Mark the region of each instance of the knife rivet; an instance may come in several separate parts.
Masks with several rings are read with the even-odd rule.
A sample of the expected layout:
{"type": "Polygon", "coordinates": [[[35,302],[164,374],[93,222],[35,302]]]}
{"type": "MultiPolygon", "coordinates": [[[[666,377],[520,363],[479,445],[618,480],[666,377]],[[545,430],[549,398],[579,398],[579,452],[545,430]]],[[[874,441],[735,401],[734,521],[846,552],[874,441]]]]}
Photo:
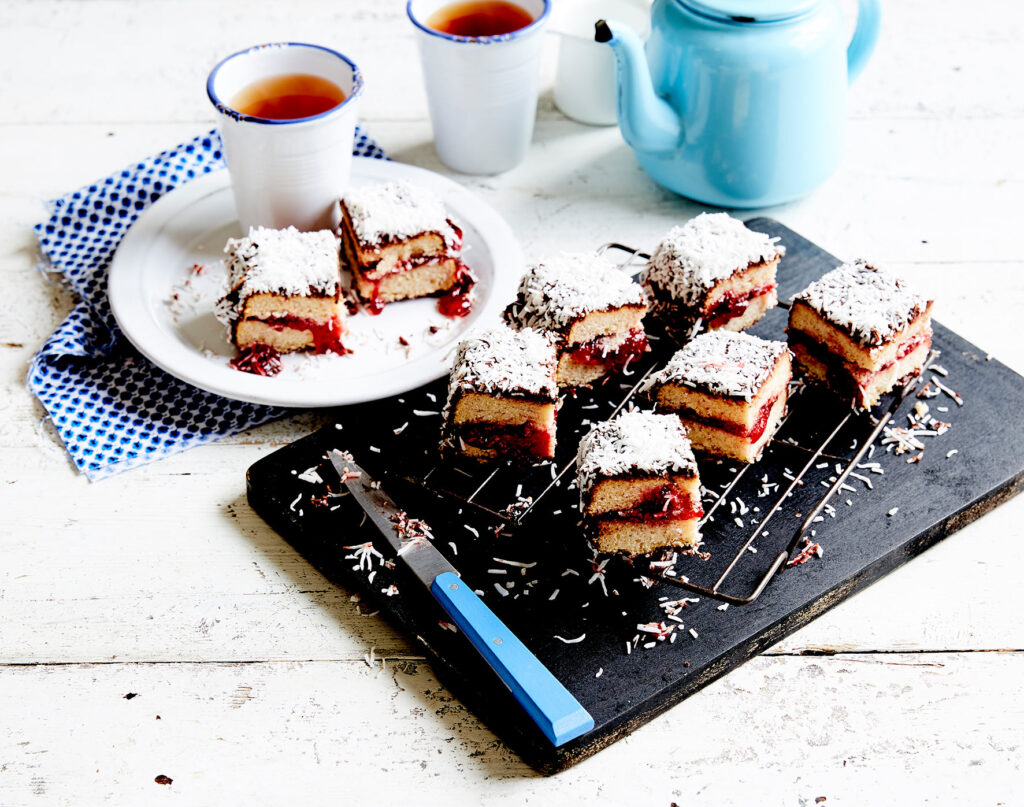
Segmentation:
{"type": "Polygon", "coordinates": [[[453,583],[448,587],[453,591],[458,590],[458,584],[453,583]]]}
{"type": "Polygon", "coordinates": [[[500,637],[496,637],[495,639],[494,637],[493,643],[497,645],[502,645],[503,641],[500,637]]]}

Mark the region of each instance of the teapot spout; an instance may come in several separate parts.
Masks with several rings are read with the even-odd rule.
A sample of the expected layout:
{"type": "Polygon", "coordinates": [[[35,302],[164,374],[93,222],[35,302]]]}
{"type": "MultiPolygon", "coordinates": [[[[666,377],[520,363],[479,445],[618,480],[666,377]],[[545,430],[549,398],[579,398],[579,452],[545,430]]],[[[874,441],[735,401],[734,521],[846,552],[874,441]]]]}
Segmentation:
{"type": "Polygon", "coordinates": [[[630,27],[614,20],[599,20],[595,25],[595,41],[609,44],[613,49],[616,60],[618,88],[617,99],[618,120],[623,137],[632,148],[640,152],[669,153],[677,149],[683,138],[683,128],[679,116],[667,101],[657,95],[654,89],[641,39],[630,27]]]}

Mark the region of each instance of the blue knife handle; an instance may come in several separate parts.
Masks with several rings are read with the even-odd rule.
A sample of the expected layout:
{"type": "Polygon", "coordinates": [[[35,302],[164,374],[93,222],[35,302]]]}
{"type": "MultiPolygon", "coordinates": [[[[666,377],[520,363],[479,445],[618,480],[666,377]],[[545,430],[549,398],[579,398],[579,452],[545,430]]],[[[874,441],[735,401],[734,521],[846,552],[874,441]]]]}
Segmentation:
{"type": "Polygon", "coordinates": [[[594,726],[593,718],[572,695],[508,628],[456,574],[445,572],[434,578],[431,591],[447,613],[512,692],[515,697],[554,745],[559,746],[591,730],[594,726]]]}

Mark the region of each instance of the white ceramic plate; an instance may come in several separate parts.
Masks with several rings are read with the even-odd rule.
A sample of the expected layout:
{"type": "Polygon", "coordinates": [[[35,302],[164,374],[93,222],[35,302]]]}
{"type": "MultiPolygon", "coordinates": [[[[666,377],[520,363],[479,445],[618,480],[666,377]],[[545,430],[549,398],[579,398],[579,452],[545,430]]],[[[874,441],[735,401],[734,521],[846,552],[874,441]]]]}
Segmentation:
{"type": "Polygon", "coordinates": [[[241,235],[226,171],[219,171],[194,180],[160,199],[138,219],[120,245],[110,268],[108,290],[113,313],[125,335],[140,352],[162,369],[199,388],[235,399],[291,407],[319,407],[363,402],[401,393],[438,378],[448,371],[454,346],[471,330],[496,323],[503,307],[512,299],[523,268],[523,254],[508,225],[489,205],[453,181],[418,167],[360,157],[353,161],[353,183],[373,183],[403,179],[435,190],[464,231],[464,261],[480,279],[475,288],[476,301],[470,316],[457,320],[440,315],[435,298],[392,303],[378,317],[363,313],[347,318],[345,344],[354,351],[346,356],[297,354],[284,356],[284,370],[273,378],[237,371],[227,364],[235,354],[225,327],[215,319],[212,309],[226,278],[222,251],[227,238],[241,235]],[[197,265],[205,268],[196,276],[192,270],[197,265]]]}

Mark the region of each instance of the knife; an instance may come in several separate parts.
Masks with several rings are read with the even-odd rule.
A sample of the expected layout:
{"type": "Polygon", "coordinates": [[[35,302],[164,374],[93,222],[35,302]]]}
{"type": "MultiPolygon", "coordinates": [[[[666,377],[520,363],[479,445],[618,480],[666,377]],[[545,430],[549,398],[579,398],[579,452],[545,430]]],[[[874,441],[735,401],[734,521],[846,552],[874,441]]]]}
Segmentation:
{"type": "Polygon", "coordinates": [[[576,699],[461,579],[457,571],[434,546],[429,528],[424,522],[410,518],[345,452],[331,451],[330,459],[341,480],[382,534],[397,556],[429,591],[515,697],[549,740],[557,747],[586,733],[594,727],[593,718],[576,699]]]}

